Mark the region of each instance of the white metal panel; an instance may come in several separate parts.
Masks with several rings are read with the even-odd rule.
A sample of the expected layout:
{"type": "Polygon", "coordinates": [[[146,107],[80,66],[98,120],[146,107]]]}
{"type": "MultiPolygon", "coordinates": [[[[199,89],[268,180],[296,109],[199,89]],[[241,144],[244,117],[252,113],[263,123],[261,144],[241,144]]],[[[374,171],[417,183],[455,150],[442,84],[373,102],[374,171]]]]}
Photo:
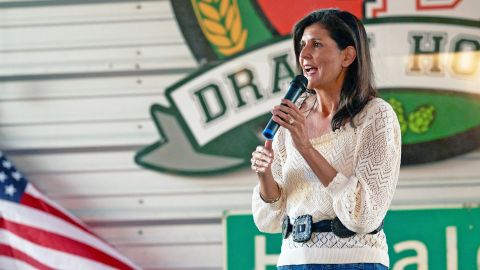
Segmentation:
{"type": "Polygon", "coordinates": [[[6,19],[1,22],[0,27],[20,27],[24,25],[30,25],[38,27],[48,24],[61,24],[66,22],[70,23],[88,23],[95,19],[95,22],[102,23],[110,22],[114,20],[151,19],[174,19],[171,10],[170,5],[168,1],[156,1],[136,3],[134,1],[130,2],[119,2],[112,4],[105,3],[103,4],[92,4],[66,5],[26,7],[2,9],[2,16],[6,19]]]}
{"type": "Polygon", "coordinates": [[[193,269],[210,270],[220,270],[222,267],[222,262],[223,250],[220,244],[211,244],[209,245],[196,245],[184,246],[180,245],[156,246],[129,246],[127,247],[119,246],[118,250],[124,254],[126,254],[135,261],[139,262],[145,270],[156,269],[168,270],[172,269],[181,270],[179,269],[189,270],[193,269]]]}
{"type": "Polygon", "coordinates": [[[223,249],[222,244],[223,227],[218,223],[212,224],[186,224],[166,225],[159,223],[152,225],[146,225],[115,227],[93,227],[93,231],[98,234],[127,256],[139,262],[147,269],[221,269],[222,254],[220,253],[223,249]],[[189,255],[196,247],[205,251],[200,259],[197,256],[189,255]],[[145,263],[144,252],[148,252],[150,264],[145,263]],[[185,254],[180,259],[178,254],[185,254]]]}
{"type": "MultiPolygon", "coordinates": [[[[9,155],[9,157],[21,171],[30,176],[32,181],[38,181],[45,174],[46,181],[54,181],[49,179],[55,179],[51,177],[57,176],[59,181],[65,181],[65,179],[71,179],[72,175],[63,175],[63,173],[76,173],[80,172],[83,174],[94,173],[92,174],[117,170],[121,173],[126,170],[140,170],[140,168],[132,162],[135,150],[125,151],[103,151],[87,150],[83,152],[38,153],[16,154],[9,155]]],[[[77,181],[72,180],[67,181],[73,183],[77,181]]],[[[159,176],[155,172],[154,175],[159,176]]],[[[146,170],[144,172],[150,172],[146,170]]]]}
{"type": "Polygon", "coordinates": [[[98,77],[70,79],[32,80],[0,82],[0,102],[10,100],[27,100],[68,98],[72,99],[84,97],[101,97],[130,95],[134,94],[138,95],[147,94],[163,94],[166,88],[187,75],[183,73],[178,74],[162,74],[146,76],[141,74],[128,76],[114,77],[98,77]]]}
{"type": "Polygon", "coordinates": [[[9,50],[42,49],[59,47],[106,46],[112,46],[126,44],[132,44],[132,42],[149,42],[166,44],[171,43],[182,43],[183,39],[175,22],[171,17],[165,17],[154,20],[139,20],[130,23],[120,20],[110,23],[105,22],[104,15],[108,13],[116,13],[125,14],[125,8],[130,9],[132,13],[141,15],[146,11],[148,18],[157,11],[161,15],[169,12],[170,7],[168,2],[157,5],[148,2],[139,9],[136,3],[123,4],[119,3],[107,4],[75,5],[75,9],[71,5],[24,8],[17,8],[5,9],[8,17],[18,19],[2,29],[2,35],[4,39],[2,50],[9,50]],[[55,23],[40,25],[37,21],[47,17],[56,18],[55,23]],[[71,21],[67,11],[65,16],[55,17],[67,10],[71,11],[81,7],[81,9],[74,12],[77,14],[71,21]],[[87,23],[74,20],[83,15],[87,23]]]}
{"type": "Polygon", "coordinates": [[[83,197],[120,196],[133,195],[137,194],[141,196],[152,193],[159,196],[177,194],[187,194],[193,192],[199,193],[204,192],[210,193],[215,192],[219,193],[233,191],[245,191],[250,192],[257,180],[251,172],[247,171],[243,171],[244,176],[237,174],[204,178],[196,178],[190,179],[176,175],[161,174],[142,170],[123,170],[117,169],[114,171],[83,173],[79,170],[77,173],[61,174],[50,173],[52,174],[27,175],[38,187],[52,196],[59,197],[81,196],[83,197]],[[66,183],[65,179],[72,179],[66,183]]]}
{"type": "Polygon", "coordinates": [[[57,25],[46,28],[27,27],[21,28],[7,28],[2,30],[5,42],[4,46],[4,50],[25,50],[53,48],[57,47],[108,46],[114,47],[132,43],[133,41],[147,43],[161,44],[178,43],[182,42],[174,21],[165,21],[145,22],[141,21],[134,23],[122,22],[115,24],[105,24],[100,27],[97,25],[57,25]],[[171,31],[159,31],[159,29],[171,29],[171,31]]]}
{"type": "Polygon", "coordinates": [[[452,179],[461,178],[468,178],[480,180],[480,148],[473,151],[456,157],[454,157],[446,160],[417,165],[407,166],[401,168],[400,175],[400,184],[407,182],[410,183],[418,183],[422,180],[430,180],[450,182],[453,184],[452,179]]]}
{"type": "Polygon", "coordinates": [[[220,223],[210,224],[177,224],[173,225],[169,224],[162,224],[160,221],[151,225],[149,224],[145,225],[141,224],[136,226],[129,225],[120,227],[100,226],[94,226],[93,231],[103,236],[104,239],[115,245],[144,244],[159,244],[163,245],[186,244],[197,244],[216,243],[220,244],[222,240],[221,234],[223,229],[220,223]]]}
{"type": "Polygon", "coordinates": [[[150,69],[166,69],[193,68],[197,65],[191,57],[188,48],[183,44],[169,44],[162,46],[157,45],[151,46],[142,46],[140,43],[138,46],[126,48],[116,48],[114,46],[99,48],[70,50],[40,51],[35,51],[8,53],[4,53],[0,65],[0,75],[7,76],[7,75],[32,74],[72,73],[77,72],[102,72],[123,71],[130,70],[134,71],[150,69]]]}
{"type": "MultiPolygon", "coordinates": [[[[0,142],[0,149],[6,150],[15,149],[61,149],[86,147],[84,148],[99,147],[103,148],[128,145],[144,145],[153,142],[159,138],[158,132],[152,120],[140,120],[138,121],[131,121],[91,123],[54,124],[32,125],[7,126],[0,128],[0,136],[2,139],[0,142]]],[[[65,161],[70,164],[70,159],[65,161]]]]}
{"type": "Polygon", "coordinates": [[[149,119],[149,107],[163,96],[159,94],[153,95],[122,96],[103,98],[86,98],[49,100],[19,101],[6,101],[1,103],[0,110],[0,125],[54,124],[63,123],[90,123],[102,121],[120,121],[143,120],[149,119]]]}

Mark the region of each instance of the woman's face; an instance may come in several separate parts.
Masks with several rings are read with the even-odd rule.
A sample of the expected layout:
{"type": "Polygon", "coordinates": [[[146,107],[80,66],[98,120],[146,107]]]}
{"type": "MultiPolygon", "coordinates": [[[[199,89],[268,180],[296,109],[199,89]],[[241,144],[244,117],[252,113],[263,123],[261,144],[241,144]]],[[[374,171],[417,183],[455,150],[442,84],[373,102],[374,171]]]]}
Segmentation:
{"type": "Polygon", "coordinates": [[[335,41],[330,36],[329,32],[319,23],[315,23],[305,28],[303,35],[300,42],[300,46],[301,50],[299,56],[299,62],[302,68],[304,74],[308,79],[308,89],[322,89],[326,90],[334,88],[337,88],[342,85],[344,78],[343,66],[345,61],[344,53],[338,47],[335,41]]]}

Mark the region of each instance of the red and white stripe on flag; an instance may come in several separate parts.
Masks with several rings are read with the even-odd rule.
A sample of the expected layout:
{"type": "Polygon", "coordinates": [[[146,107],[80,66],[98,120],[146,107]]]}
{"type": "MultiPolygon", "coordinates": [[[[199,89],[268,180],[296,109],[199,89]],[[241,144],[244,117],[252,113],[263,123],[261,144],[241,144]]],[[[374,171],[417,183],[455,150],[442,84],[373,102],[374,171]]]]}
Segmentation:
{"type": "Polygon", "coordinates": [[[0,151],[0,269],[61,269],[76,270],[141,269],[128,259],[120,254],[108,244],[93,233],[78,219],[42,194],[20,174],[0,151]]]}

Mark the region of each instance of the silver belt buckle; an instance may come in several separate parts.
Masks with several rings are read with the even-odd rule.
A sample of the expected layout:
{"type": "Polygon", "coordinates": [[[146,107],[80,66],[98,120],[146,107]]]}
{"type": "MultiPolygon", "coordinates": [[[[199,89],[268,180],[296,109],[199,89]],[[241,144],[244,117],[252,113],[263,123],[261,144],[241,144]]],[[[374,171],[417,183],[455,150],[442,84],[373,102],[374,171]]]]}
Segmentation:
{"type": "Polygon", "coordinates": [[[298,242],[305,242],[309,240],[310,240],[312,232],[312,216],[310,215],[303,215],[297,217],[293,225],[293,232],[292,230],[293,237],[293,241],[298,242]]]}

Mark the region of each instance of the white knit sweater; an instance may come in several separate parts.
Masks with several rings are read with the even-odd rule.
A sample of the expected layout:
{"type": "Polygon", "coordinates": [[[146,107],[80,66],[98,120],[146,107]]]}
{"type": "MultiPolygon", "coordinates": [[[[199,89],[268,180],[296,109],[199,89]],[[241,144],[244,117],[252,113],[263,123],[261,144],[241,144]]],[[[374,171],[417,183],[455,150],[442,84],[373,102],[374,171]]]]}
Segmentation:
{"type": "Polygon", "coordinates": [[[340,129],[311,140],[312,144],[338,172],[332,182],[325,188],[304,159],[294,147],[290,134],[286,129],[280,128],[273,142],[274,160],[272,166],[273,177],[283,189],[280,200],[272,204],[265,203],[259,196],[259,185],[254,188],[252,202],[254,221],[261,232],[280,233],[283,216],[289,215],[292,225],[297,215],[312,214],[313,222],[338,217],[347,228],[358,233],[350,238],[340,238],[331,233],[314,233],[309,241],[302,243],[294,242],[291,236],[283,240],[281,252],[277,265],[313,264],[366,263],[379,263],[389,266],[388,249],[384,232],[373,234],[366,234],[379,227],[390,205],[398,179],[401,153],[401,136],[400,127],[395,113],[389,104],[380,98],[373,98],[354,119],[355,129],[349,123],[340,129]]]}

